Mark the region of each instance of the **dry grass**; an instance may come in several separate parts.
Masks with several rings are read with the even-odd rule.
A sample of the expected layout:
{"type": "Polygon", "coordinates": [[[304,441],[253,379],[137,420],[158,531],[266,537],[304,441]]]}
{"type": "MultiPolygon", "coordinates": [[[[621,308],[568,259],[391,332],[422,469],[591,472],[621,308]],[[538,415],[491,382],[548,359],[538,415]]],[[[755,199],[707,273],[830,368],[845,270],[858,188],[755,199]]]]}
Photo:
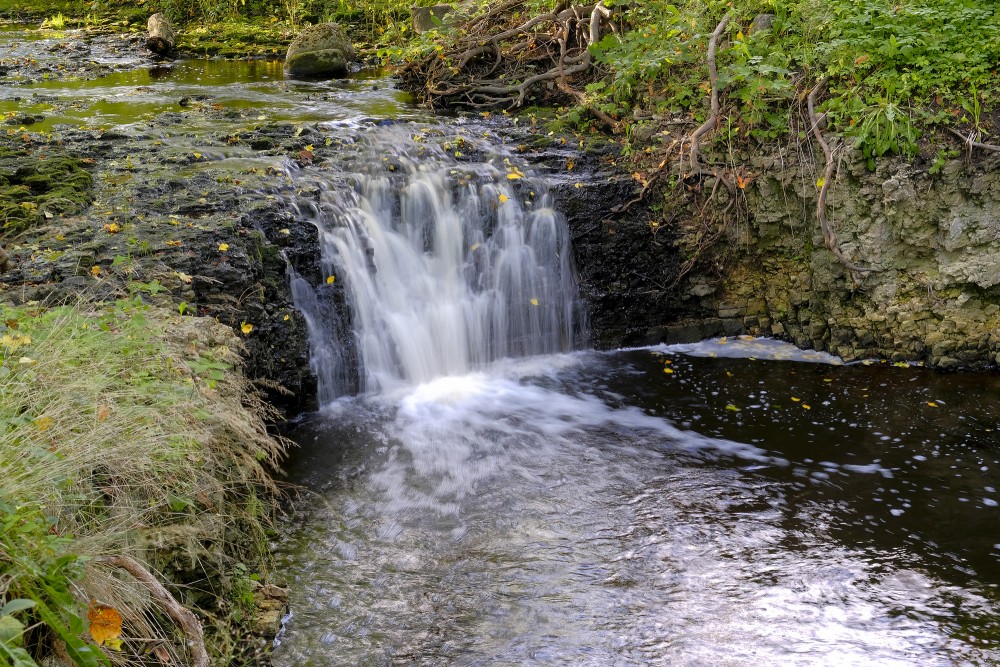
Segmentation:
{"type": "MultiPolygon", "coordinates": [[[[267,412],[238,371],[240,343],[231,329],[211,320],[181,316],[128,301],[114,305],[5,309],[0,324],[0,500],[11,506],[38,504],[59,536],[67,536],[66,551],[88,559],[104,555],[130,555],[150,564],[203,573],[206,579],[228,572],[240,560],[253,566],[264,561],[264,507],[256,494],[274,491],[266,467],[278,464],[283,445],[267,433],[263,419],[267,412]]],[[[180,664],[186,662],[170,624],[149,601],[147,592],[132,581],[93,562],[73,588],[85,616],[86,600],[98,599],[119,609],[125,618],[125,649],[114,662],[140,664],[139,653],[152,640],[162,640],[180,664]]],[[[13,597],[27,573],[10,570],[0,551],[0,593],[13,597]]],[[[199,597],[194,589],[180,592],[181,599],[199,597]]],[[[218,585],[203,584],[218,595],[218,585]]]]}

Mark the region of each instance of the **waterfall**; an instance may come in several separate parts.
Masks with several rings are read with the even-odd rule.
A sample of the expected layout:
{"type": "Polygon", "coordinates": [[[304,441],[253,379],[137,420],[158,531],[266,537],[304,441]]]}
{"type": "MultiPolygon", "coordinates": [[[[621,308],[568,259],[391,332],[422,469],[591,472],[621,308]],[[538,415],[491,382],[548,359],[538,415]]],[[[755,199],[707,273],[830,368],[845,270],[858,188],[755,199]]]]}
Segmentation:
{"type": "Polygon", "coordinates": [[[418,384],[441,376],[464,374],[502,358],[553,353],[571,349],[585,330],[573,272],[568,229],[542,182],[498,153],[478,163],[456,160],[452,143],[442,145],[383,129],[352,162],[332,168],[307,168],[291,175],[304,193],[293,202],[297,217],[310,221],[319,231],[322,270],[319,284],[311,285],[298,273],[291,274],[293,296],[310,329],[312,367],[318,378],[321,403],[356,389],[363,393],[378,393],[402,384],[418,384]],[[337,291],[346,305],[348,327],[336,319],[333,308],[323,306],[322,291],[337,291]],[[344,352],[344,330],[349,329],[351,353],[344,352]]]}

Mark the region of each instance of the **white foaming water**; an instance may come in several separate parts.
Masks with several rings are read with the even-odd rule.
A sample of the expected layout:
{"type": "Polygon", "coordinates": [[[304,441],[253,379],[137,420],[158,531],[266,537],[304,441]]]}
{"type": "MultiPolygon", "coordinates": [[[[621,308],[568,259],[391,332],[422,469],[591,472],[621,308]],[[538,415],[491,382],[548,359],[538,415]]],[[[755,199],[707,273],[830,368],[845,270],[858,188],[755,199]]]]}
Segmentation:
{"type": "MultiPolygon", "coordinates": [[[[356,368],[345,371],[348,355],[323,349],[338,345],[336,327],[323,328],[321,310],[316,309],[317,297],[306,294],[301,276],[293,277],[297,304],[307,315],[311,333],[313,367],[319,379],[321,403],[350,392],[342,378],[355,372],[360,393],[372,394],[445,376],[465,374],[502,358],[554,353],[572,348],[583,327],[571,262],[568,231],[563,217],[555,211],[542,183],[528,179],[498,155],[481,164],[461,164],[440,149],[415,141],[400,129],[385,132],[367,148],[367,159],[351,174],[296,173],[296,181],[311,183],[317,195],[312,201],[297,200],[298,214],[311,220],[319,230],[324,276],[343,287],[356,356],[356,368]],[[349,182],[353,187],[329,187],[336,180],[349,182]]],[[[324,282],[312,290],[340,289],[324,282]]]]}

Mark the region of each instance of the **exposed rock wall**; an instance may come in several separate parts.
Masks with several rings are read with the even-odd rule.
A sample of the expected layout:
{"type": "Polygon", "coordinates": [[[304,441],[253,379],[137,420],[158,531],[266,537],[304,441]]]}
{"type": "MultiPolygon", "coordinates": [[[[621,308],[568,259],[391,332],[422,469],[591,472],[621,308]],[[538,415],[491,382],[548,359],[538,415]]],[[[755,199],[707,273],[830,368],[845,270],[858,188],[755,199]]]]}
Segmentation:
{"type": "Polygon", "coordinates": [[[823,244],[815,216],[817,167],[786,154],[747,159],[757,177],[746,190],[746,223],[732,230],[725,242],[728,258],[720,279],[696,273],[688,277],[683,298],[690,306],[692,328],[672,326],[663,337],[692,337],[738,332],[770,335],[792,341],[801,347],[827,350],[848,360],[867,357],[922,361],[941,368],[1000,363],[1000,175],[997,157],[948,160],[933,175],[928,167],[897,160],[882,160],[871,173],[860,159],[844,160],[827,209],[845,253],[860,265],[877,269],[869,274],[850,273],[823,244]]]}

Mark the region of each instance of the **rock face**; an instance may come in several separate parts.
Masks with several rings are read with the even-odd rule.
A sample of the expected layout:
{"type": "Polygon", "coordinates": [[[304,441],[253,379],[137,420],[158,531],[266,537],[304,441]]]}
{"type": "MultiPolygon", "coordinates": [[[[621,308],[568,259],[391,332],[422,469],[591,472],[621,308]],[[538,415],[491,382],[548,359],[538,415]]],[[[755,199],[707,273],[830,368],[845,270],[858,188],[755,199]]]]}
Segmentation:
{"type": "Polygon", "coordinates": [[[147,25],[148,35],[146,43],[147,48],[155,53],[163,55],[168,53],[174,50],[176,43],[176,33],[169,19],[163,13],[156,13],[149,17],[147,25]]]}
{"type": "Polygon", "coordinates": [[[334,23],[323,23],[303,30],[290,45],[286,56],[285,69],[288,74],[294,76],[344,76],[348,71],[348,63],[355,58],[355,51],[342,27],[334,23]]]}
{"type": "Polygon", "coordinates": [[[955,160],[935,166],[885,159],[870,173],[860,158],[845,164],[833,189],[828,212],[838,234],[841,248],[857,263],[876,269],[868,274],[850,273],[824,245],[814,216],[818,166],[800,163],[790,154],[747,158],[754,173],[762,174],[746,189],[748,218],[739,238],[730,239],[731,260],[720,275],[695,275],[686,283],[684,298],[702,311],[698,336],[743,332],[783,338],[801,347],[828,351],[849,360],[875,356],[901,362],[915,360],[940,368],[1000,364],[1000,175],[997,157],[983,157],[977,161],[955,160]]]}

